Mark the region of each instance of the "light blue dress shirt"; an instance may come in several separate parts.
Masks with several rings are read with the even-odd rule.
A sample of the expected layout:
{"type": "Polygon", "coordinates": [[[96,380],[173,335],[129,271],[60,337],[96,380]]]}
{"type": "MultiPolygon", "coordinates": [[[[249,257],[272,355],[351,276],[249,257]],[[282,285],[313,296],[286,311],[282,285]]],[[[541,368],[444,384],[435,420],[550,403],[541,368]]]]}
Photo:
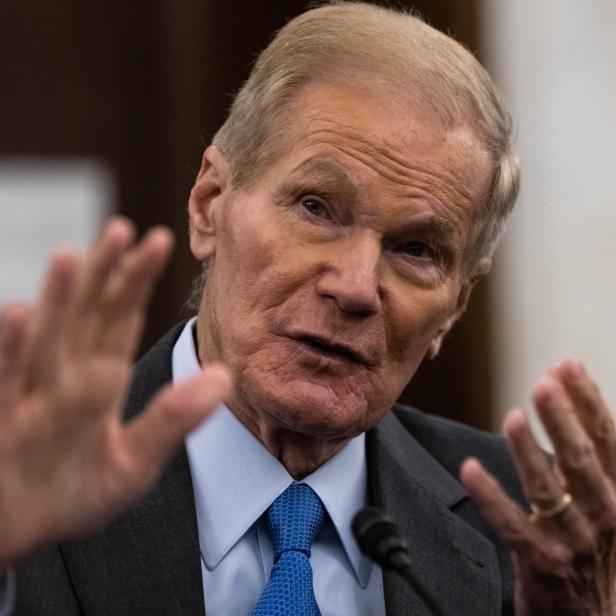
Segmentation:
{"type": "MultiPolygon", "coordinates": [[[[249,616],[263,591],[273,563],[273,549],[262,515],[273,501],[294,481],[284,467],[235,417],[224,405],[186,439],[186,443],[195,497],[206,612],[208,616],[249,616]]],[[[339,452],[304,480],[320,497],[328,513],[328,518],[313,545],[311,560],[316,598],[323,616],[385,616],[382,570],[361,554],[351,533],[351,522],[354,515],[367,501],[367,468],[365,454],[365,434],[352,440],[339,452]]],[[[192,320],[187,324],[173,349],[173,379],[176,383],[197,373],[200,368],[194,344],[192,320]]]]}

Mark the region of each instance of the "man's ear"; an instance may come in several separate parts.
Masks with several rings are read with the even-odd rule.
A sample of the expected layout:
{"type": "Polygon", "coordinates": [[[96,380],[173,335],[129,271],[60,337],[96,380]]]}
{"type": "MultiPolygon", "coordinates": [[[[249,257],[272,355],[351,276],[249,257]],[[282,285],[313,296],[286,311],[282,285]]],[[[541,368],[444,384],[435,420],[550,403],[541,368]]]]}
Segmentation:
{"type": "Polygon", "coordinates": [[[209,146],[204,152],[200,169],[190,195],[188,204],[189,220],[190,246],[193,256],[201,262],[214,254],[216,247],[216,237],[217,219],[220,214],[219,210],[230,189],[231,177],[231,166],[225,155],[215,146],[209,146]]]}
{"type": "Polygon", "coordinates": [[[464,313],[467,307],[474,287],[478,280],[489,272],[491,265],[491,259],[485,258],[480,260],[473,269],[472,273],[468,279],[463,283],[458,296],[455,310],[438,331],[431,343],[427,354],[429,359],[434,359],[440,351],[444,338],[464,313]]]}

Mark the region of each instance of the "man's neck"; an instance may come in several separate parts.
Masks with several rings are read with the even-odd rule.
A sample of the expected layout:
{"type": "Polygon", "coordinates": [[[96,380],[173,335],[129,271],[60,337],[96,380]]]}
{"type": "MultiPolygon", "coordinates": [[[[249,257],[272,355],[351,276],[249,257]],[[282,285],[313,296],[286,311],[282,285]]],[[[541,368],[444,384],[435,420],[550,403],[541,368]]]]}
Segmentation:
{"type": "Polygon", "coordinates": [[[262,443],[270,453],[278,459],[294,479],[300,480],[309,475],[326,462],[344,447],[349,439],[325,439],[306,435],[280,428],[273,428],[264,421],[255,419],[256,415],[242,411],[232,401],[227,405],[241,423],[262,443]]]}

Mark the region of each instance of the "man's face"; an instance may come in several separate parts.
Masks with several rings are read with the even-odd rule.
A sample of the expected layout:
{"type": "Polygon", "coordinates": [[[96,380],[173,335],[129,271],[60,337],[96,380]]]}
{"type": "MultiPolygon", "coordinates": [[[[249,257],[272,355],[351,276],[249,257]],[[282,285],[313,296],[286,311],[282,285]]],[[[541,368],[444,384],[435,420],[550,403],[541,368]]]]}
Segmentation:
{"type": "MultiPolygon", "coordinates": [[[[213,224],[209,245],[214,246],[199,321],[201,359],[225,361],[236,375],[237,392],[230,404],[234,411],[268,426],[326,438],[350,437],[375,425],[399,395],[432,345],[434,349],[464,308],[470,289],[463,257],[471,237],[472,224],[480,206],[486,199],[490,183],[490,161],[470,126],[458,126],[446,133],[437,118],[368,89],[313,81],[295,99],[289,141],[284,152],[248,190],[231,189],[228,184],[192,210],[206,211],[213,224]]],[[[199,225],[191,225],[192,251],[201,259],[199,225]]],[[[196,184],[213,173],[205,168],[196,184]]]]}

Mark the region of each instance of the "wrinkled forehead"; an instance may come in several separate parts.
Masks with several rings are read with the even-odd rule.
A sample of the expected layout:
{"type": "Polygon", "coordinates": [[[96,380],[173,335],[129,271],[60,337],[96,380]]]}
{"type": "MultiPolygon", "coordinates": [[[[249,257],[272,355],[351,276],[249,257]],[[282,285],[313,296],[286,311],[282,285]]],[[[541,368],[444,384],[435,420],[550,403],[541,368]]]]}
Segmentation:
{"type": "Polygon", "coordinates": [[[344,130],[351,136],[362,137],[376,146],[411,147],[420,150],[455,144],[467,153],[485,157],[488,153],[483,133],[470,109],[460,112],[460,105],[456,103],[457,111],[453,112],[454,102],[449,113],[443,113],[441,109],[411,89],[397,89],[391,86],[383,87],[373,83],[362,83],[352,79],[348,82],[321,79],[310,81],[300,88],[292,100],[288,108],[295,138],[300,139],[320,130],[344,130]]]}
{"type": "Polygon", "coordinates": [[[445,126],[439,114],[428,105],[416,101],[411,98],[369,86],[322,81],[308,84],[298,93],[289,109],[285,148],[287,156],[297,165],[299,159],[312,157],[319,152],[336,151],[344,157],[379,174],[395,188],[405,189],[408,183],[421,183],[422,174],[435,186],[442,184],[442,189],[451,193],[450,198],[455,203],[479,206],[485,203],[492,182],[493,168],[492,160],[479,131],[470,118],[462,118],[453,125],[445,126]]]}

